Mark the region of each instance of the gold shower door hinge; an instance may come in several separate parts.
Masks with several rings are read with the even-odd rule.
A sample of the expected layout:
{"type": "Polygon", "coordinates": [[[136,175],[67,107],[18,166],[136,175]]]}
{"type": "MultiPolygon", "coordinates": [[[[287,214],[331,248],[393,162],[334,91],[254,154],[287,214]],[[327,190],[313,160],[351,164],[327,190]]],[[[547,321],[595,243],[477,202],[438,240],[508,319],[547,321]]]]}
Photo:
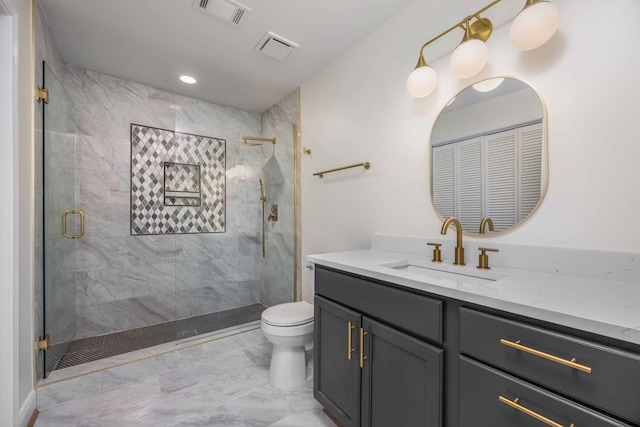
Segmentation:
{"type": "Polygon", "coordinates": [[[38,350],[41,351],[46,350],[44,351],[49,350],[50,346],[50,336],[47,334],[44,338],[40,337],[37,342],[38,350]]]}
{"type": "Polygon", "coordinates": [[[46,104],[50,103],[49,102],[49,93],[47,88],[37,86],[36,89],[36,100],[39,102],[43,101],[46,104]]]}

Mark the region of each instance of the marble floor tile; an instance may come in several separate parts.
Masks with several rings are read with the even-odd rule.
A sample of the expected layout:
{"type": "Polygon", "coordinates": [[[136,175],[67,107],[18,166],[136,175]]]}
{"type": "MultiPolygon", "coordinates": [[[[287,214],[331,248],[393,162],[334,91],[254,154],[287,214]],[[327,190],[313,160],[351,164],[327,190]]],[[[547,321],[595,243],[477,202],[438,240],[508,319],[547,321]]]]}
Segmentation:
{"type": "MultiPolygon", "coordinates": [[[[122,368],[120,374],[129,380],[144,373],[146,377],[94,394],[41,410],[36,427],[85,427],[144,426],[162,427],[181,426],[189,427],[194,426],[332,427],[333,423],[322,412],[322,407],[313,397],[311,372],[312,362],[312,352],[307,352],[309,377],[305,384],[293,391],[284,391],[273,388],[268,382],[268,370],[272,346],[257,329],[244,332],[217,340],[184,347],[171,353],[171,359],[175,365],[160,363],[146,362],[143,370],[134,372],[132,367],[122,368]],[[157,372],[153,371],[152,366],[157,366],[157,372]]],[[[167,359],[166,352],[161,358],[167,359]]]]}

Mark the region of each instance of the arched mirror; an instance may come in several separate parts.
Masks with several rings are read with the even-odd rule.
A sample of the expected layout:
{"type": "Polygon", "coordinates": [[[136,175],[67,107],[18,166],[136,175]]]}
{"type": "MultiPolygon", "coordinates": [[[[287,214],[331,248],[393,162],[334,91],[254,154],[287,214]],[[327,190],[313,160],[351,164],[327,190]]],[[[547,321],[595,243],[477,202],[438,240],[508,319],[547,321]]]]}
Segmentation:
{"type": "Polygon", "coordinates": [[[547,183],[546,112],[542,101],[537,92],[526,83],[515,78],[491,78],[477,83],[462,90],[443,109],[435,122],[431,136],[431,193],[434,206],[442,218],[453,216],[459,219],[465,232],[478,234],[484,218],[484,232],[495,233],[510,229],[531,215],[540,202],[546,190],[547,183]]]}

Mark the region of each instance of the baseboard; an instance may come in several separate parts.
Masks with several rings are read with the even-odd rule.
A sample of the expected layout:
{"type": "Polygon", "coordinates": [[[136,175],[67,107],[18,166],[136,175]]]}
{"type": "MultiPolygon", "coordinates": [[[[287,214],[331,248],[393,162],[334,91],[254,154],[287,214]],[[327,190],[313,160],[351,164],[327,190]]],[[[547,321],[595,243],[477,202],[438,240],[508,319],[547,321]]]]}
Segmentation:
{"type": "Polygon", "coordinates": [[[36,408],[36,394],[35,390],[32,390],[22,405],[19,412],[19,427],[27,427],[35,423],[34,412],[37,417],[36,408]],[[33,422],[31,421],[34,417],[33,422]]]}

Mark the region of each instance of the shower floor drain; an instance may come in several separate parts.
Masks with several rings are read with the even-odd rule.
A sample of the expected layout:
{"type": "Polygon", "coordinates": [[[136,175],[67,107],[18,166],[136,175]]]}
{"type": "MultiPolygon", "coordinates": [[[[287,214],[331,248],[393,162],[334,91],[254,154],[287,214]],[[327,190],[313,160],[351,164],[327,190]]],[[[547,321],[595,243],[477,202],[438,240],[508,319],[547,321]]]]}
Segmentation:
{"type": "MultiPolygon", "coordinates": [[[[260,303],[235,309],[178,320],[120,332],[93,337],[84,338],[71,341],[55,369],[62,369],[125,353],[173,341],[223,329],[261,319],[261,312],[267,308],[260,303]]],[[[64,351],[63,345],[57,346],[52,346],[48,353],[53,353],[64,351]]]]}

